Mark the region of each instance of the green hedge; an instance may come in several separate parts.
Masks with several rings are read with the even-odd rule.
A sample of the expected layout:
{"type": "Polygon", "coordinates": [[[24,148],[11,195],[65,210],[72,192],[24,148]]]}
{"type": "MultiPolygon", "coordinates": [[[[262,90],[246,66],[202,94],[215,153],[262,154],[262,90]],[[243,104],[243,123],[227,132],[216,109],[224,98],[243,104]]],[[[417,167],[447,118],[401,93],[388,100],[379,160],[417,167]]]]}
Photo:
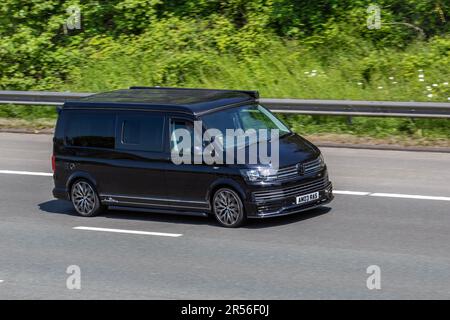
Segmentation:
{"type": "MultiPolygon", "coordinates": [[[[26,2],[15,0],[4,0],[0,6],[0,89],[19,90],[50,90],[101,91],[140,85],[258,89],[264,97],[384,100],[449,101],[450,59],[449,13],[450,2],[442,0],[377,0],[381,10],[382,29],[367,29],[367,6],[373,1],[353,0],[174,0],[170,1],[147,0],[75,1],[37,0],[26,2]],[[69,15],[65,11],[70,4],[80,6],[82,17],[82,30],[64,31],[63,24],[69,15]]],[[[384,134],[450,131],[448,121],[436,121],[428,122],[393,119],[387,120],[359,120],[347,129],[346,119],[297,117],[292,116],[292,125],[314,130],[349,131],[358,134],[359,130],[384,134]]],[[[11,110],[1,107],[0,117],[54,117],[54,110],[27,107],[11,110]]]]}

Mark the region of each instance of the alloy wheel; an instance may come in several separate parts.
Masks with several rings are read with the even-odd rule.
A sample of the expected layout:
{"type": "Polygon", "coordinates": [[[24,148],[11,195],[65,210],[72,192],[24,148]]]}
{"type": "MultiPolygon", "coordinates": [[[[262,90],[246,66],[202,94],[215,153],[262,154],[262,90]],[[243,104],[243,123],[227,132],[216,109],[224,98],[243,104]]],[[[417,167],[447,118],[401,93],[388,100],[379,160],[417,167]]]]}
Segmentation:
{"type": "Polygon", "coordinates": [[[221,189],[215,194],[213,202],[214,207],[214,211],[217,219],[221,224],[225,226],[232,227],[239,225],[243,218],[242,204],[237,194],[229,189],[221,189]]]}
{"type": "Polygon", "coordinates": [[[97,206],[97,200],[95,192],[88,182],[83,181],[79,181],[73,184],[71,197],[73,205],[78,213],[84,216],[88,216],[92,215],[95,210],[97,206]]]}

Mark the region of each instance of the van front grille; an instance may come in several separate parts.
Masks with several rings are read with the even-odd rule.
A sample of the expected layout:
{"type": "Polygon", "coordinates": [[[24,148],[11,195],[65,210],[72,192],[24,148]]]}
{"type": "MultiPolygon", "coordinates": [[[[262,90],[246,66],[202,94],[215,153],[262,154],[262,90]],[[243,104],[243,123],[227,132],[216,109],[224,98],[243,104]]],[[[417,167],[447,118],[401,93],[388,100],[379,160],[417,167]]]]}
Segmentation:
{"type": "Polygon", "coordinates": [[[267,181],[281,181],[293,179],[298,177],[302,175],[307,175],[319,172],[322,168],[321,159],[319,157],[314,160],[278,169],[277,173],[272,175],[267,176],[267,181]],[[299,167],[299,165],[302,166],[303,167],[299,167]]]}
{"type": "Polygon", "coordinates": [[[322,190],[329,184],[328,177],[323,177],[323,178],[310,182],[290,187],[265,191],[258,191],[253,193],[253,197],[256,203],[261,203],[271,201],[277,201],[284,200],[288,198],[310,193],[322,190]]]}
{"type": "Polygon", "coordinates": [[[319,156],[318,158],[312,161],[307,162],[303,163],[303,171],[305,175],[313,173],[315,173],[321,170],[322,166],[321,163],[321,159],[319,156]]]}
{"type": "Polygon", "coordinates": [[[294,166],[290,166],[278,169],[277,173],[272,175],[269,175],[267,178],[268,181],[279,180],[288,180],[299,176],[299,171],[298,173],[297,165],[292,165],[294,166]]]}

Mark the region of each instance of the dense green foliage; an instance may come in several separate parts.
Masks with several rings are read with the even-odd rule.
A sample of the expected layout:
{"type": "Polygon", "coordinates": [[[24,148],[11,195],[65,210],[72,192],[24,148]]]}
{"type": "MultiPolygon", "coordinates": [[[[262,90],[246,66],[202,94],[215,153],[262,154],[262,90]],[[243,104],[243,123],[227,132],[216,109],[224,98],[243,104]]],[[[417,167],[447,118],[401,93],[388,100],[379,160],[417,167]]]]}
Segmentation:
{"type": "MultiPolygon", "coordinates": [[[[258,89],[263,96],[333,99],[403,100],[450,101],[450,51],[449,18],[450,2],[446,0],[379,0],[375,3],[381,8],[381,29],[367,29],[367,7],[375,2],[362,0],[150,0],[112,0],[108,1],[4,0],[0,5],[0,89],[98,91],[139,85],[182,86],[258,89]],[[71,4],[81,8],[81,30],[64,31],[63,25],[69,15],[66,10],[71,4]]],[[[408,134],[422,132],[422,122],[392,119],[388,121],[357,121],[350,127],[344,119],[332,119],[321,117],[290,117],[293,126],[316,127],[339,132],[345,130],[359,134],[358,128],[368,127],[389,134],[397,132],[408,134]]],[[[450,136],[448,122],[443,121],[444,131],[450,136]]],[[[17,114],[30,112],[22,110],[17,114]]],[[[1,108],[0,115],[6,112],[1,108]]]]}

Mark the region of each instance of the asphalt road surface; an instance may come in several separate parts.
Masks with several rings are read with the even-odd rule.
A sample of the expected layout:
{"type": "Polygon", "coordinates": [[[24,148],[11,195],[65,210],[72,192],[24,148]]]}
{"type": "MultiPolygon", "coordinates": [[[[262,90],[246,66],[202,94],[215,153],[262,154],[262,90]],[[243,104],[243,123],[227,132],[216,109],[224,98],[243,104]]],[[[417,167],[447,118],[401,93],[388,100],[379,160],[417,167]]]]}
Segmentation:
{"type": "Polygon", "coordinates": [[[251,221],[247,226],[237,229],[220,228],[212,219],[157,214],[110,211],[96,218],[78,217],[69,203],[52,199],[52,179],[50,173],[51,136],[0,133],[0,299],[313,299],[450,299],[450,154],[325,148],[323,150],[337,194],[335,200],[327,207],[304,213],[261,221],[251,221]],[[377,265],[381,272],[381,289],[369,290],[367,286],[367,267],[377,265]],[[74,265],[80,268],[81,289],[67,289],[68,267],[74,265]]]}

